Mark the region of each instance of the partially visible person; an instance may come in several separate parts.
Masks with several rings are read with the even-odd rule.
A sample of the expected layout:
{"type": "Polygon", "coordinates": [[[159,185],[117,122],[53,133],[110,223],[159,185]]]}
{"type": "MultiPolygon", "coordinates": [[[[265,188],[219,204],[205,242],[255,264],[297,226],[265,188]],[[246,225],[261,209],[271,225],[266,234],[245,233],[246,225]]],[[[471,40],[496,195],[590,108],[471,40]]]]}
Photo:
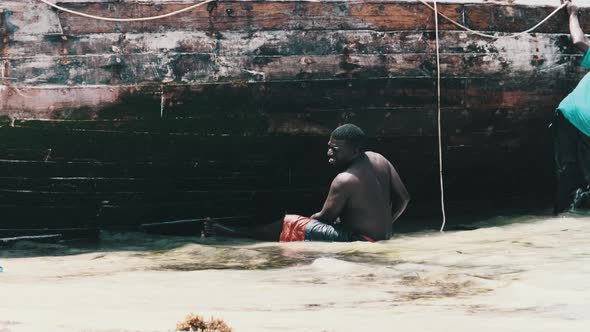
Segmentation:
{"type": "Polygon", "coordinates": [[[294,215],[287,215],[277,222],[252,228],[231,228],[219,223],[207,225],[207,233],[236,237],[254,238],[259,240],[288,242],[297,241],[322,241],[339,242],[388,240],[392,235],[392,225],[404,211],[410,199],[409,195],[397,172],[390,162],[380,154],[363,150],[365,134],[358,126],[346,124],[334,129],[328,142],[328,162],[340,171],[331,184],[329,192],[321,210],[309,217],[294,215]]]}
{"type": "MultiPolygon", "coordinates": [[[[557,214],[571,208],[577,207],[581,202],[583,197],[588,195],[588,184],[590,184],[590,74],[586,74],[571,93],[560,103],[556,111],[553,123],[555,136],[554,145],[554,155],[556,167],[557,185],[554,209],[554,213],[557,214]]],[[[572,41],[576,48],[585,54],[581,64],[585,69],[590,69],[590,41],[583,33],[578,18],[578,7],[569,0],[561,0],[562,4],[567,1],[567,9],[569,17],[569,28],[572,41]]]]}

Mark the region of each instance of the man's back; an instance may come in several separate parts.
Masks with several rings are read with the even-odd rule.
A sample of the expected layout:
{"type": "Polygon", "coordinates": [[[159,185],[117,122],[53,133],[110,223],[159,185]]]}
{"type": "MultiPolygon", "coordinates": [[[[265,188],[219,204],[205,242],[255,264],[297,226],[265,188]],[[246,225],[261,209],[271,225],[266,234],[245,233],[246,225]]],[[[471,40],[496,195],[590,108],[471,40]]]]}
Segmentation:
{"type": "Polygon", "coordinates": [[[382,240],[387,239],[391,236],[393,219],[392,210],[392,174],[395,170],[389,161],[379,154],[372,152],[365,152],[358,162],[354,163],[345,171],[338,176],[345,176],[349,190],[349,198],[345,205],[340,217],[343,226],[357,233],[366,235],[376,240],[382,240]]]}

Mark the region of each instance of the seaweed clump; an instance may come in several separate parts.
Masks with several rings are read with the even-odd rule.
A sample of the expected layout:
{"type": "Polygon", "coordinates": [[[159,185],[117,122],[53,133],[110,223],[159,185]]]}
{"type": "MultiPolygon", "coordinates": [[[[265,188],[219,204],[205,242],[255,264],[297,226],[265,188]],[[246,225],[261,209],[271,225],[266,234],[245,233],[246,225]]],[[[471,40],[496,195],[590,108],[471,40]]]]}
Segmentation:
{"type": "Polygon", "coordinates": [[[232,328],[227,325],[223,320],[219,319],[212,318],[207,321],[201,316],[190,313],[183,322],[177,323],[176,330],[179,331],[202,332],[233,332],[232,328]]]}

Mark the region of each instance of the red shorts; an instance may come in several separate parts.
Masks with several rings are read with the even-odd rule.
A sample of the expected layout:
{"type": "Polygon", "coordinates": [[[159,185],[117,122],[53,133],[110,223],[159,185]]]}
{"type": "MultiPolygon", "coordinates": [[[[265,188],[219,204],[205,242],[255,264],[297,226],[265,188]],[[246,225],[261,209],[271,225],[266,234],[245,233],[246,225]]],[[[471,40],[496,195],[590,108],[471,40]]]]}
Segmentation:
{"type": "Polygon", "coordinates": [[[296,215],[285,215],[283,222],[283,227],[281,232],[279,242],[310,241],[343,242],[364,241],[375,242],[374,240],[367,236],[356,233],[345,229],[339,225],[331,225],[323,223],[317,220],[302,216],[296,215]]]}
{"type": "Polygon", "coordinates": [[[305,228],[312,219],[310,218],[297,215],[285,215],[283,222],[283,227],[281,232],[279,242],[286,242],[305,241],[305,228]]]}

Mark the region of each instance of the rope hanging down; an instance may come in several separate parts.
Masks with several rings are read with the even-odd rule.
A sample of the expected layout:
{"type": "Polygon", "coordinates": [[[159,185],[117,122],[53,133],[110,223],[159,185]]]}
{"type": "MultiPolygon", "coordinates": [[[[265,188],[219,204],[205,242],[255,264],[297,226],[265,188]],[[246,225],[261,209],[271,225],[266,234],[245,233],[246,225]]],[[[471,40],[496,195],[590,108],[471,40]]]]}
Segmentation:
{"type": "Polygon", "coordinates": [[[439,231],[443,232],[446,222],[446,214],[444,200],[444,193],[443,170],[442,147],[442,139],[441,116],[441,84],[440,61],[439,32],[438,11],[437,0],[433,0],[434,7],[433,8],[434,11],[435,27],[436,55],[437,75],[437,118],[438,140],[439,167],[440,189],[440,194],[442,218],[442,225],[439,231]]]}

